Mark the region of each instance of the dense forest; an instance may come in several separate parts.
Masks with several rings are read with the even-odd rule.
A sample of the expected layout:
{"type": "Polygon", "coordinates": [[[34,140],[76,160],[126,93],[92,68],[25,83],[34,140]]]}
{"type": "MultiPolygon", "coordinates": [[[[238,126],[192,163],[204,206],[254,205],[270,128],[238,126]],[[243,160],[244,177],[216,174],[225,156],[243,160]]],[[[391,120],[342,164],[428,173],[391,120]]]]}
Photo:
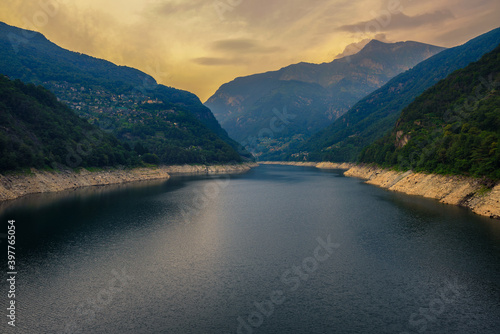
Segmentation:
{"type": "Polygon", "coordinates": [[[120,126],[111,133],[107,132],[79,117],[63,103],[58,102],[56,96],[43,87],[32,84],[25,84],[18,80],[13,81],[0,74],[0,171],[4,171],[32,167],[40,168],[125,166],[136,166],[143,163],[156,164],[235,162],[241,159],[235,150],[186,111],[165,110],[163,105],[149,104],[144,106],[126,121],[124,119],[116,123],[120,126]],[[118,133],[121,142],[113,133],[118,133]]]}
{"type": "Polygon", "coordinates": [[[363,148],[380,138],[392,129],[403,109],[426,90],[456,70],[463,68],[472,62],[479,60],[483,55],[493,50],[500,42],[500,27],[473,39],[463,45],[445,50],[422,62],[413,68],[395,77],[382,87],[361,100],[346,113],[325,129],[317,133],[302,145],[297,148],[295,154],[288,156],[290,160],[329,161],[340,162],[357,160],[363,148]]]}
{"type": "Polygon", "coordinates": [[[153,155],[155,161],[166,164],[191,163],[241,162],[241,157],[233,148],[205,126],[188,111],[179,108],[173,109],[167,104],[143,104],[125,117],[121,116],[116,117],[116,128],[114,132],[120,140],[134,146],[140,154],[147,153],[153,155]]]}
{"type": "Polygon", "coordinates": [[[403,111],[395,127],[391,132],[362,151],[360,162],[373,162],[388,167],[395,166],[400,169],[410,169],[435,173],[460,174],[475,176],[484,176],[495,179],[500,179],[500,53],[500,45],[495,50],[487,54],[480,60],[452,74],[425,92],[406,108],[403,111]]]}
{"type": "Polygon", "coordinates": [[[114,136],[103,131],[77,116],[73,111],[63,104],[59,103],[54,95],[42,87],[31,84],[27,85],[18,80],[12,81],[0,74],[0,171],[14,170],[27,167],[46,168],[58,168],[62,166],[73,168],[78,167],[97,167],[122,165],[133,166],[142,163],[137,154],[128,147],[121,144],[114,136]]]}
{"type": "Polygon", "coordinates": [[[43,86],[51,91],[81,117],[113,134],[127,147],[131,147],[142,155],[146,155],[148,161],[169,164],[195,163],[236,162],[242,161],[240,154],[251,160],[252,156],[226,134],[208,108],[192,93],[157,84],[155,79],[141,71],[64,49],[47,40],[42,34],[13,27],[0,22],[0,73],[25,82],[43,86]]]}
{"type": "Polygon", "coordinates": [[[316,132],[324,128],[347,111],[357,101],[386,83],[396,75],[414,66],[423,60],[443,50],[443,48],[416,42],[385,43],[373,39],[357,53],[328,63],[316,64],[302,62],[284,67],[279,70],[237,78],[221,86],[217,91],[205,104],[211,109],[223,126],[233,138],[244,144],[261,160],[283,160],[289,152],[295,152],[296,147],[316,132]],[[275,125],[276,116],[285,108],[290,116],[285,122],[275,125]]]}

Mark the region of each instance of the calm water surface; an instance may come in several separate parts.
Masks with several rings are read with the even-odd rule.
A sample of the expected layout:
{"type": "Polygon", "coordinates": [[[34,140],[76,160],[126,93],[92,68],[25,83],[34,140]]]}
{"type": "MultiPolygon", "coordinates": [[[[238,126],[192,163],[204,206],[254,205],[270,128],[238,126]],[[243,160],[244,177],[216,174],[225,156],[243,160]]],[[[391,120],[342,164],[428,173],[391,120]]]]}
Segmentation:
{"type": "MultiPolygon", "coordinates": [[[[263,165],[246,174],[228,177],[177,177],[167,181],[115,187],[86,189],[54,195],[34,196],[0,205],[0,218],[4,227],[9,219],[16,219],[17,244],[16,329],[8,328],[5,314],[0,326],[2,333],[96,333],[100,334],[187,333],[500,333],[500,222],[476,216],[461,208],[440,204],[436,201],[394,193],[365,184],[356,179],[343,177],[339,171],[324,171],[308,168],[263,165]]],[[[6,284],[4,279],[2,289],[3,311],[7,307],[6,284]]],[[[0,247],[7,246],[3,237],[0,247]]]]}

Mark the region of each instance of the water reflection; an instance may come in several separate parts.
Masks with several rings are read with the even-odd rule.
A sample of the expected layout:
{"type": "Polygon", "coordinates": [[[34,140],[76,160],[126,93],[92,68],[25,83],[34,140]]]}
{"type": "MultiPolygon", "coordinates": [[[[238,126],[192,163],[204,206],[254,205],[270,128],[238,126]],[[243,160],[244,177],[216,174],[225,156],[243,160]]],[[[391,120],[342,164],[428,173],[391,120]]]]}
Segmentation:
{"type": "Polygon", "coordinates": [[[444,309],[436,321],[428,321],[426,333],[494,333],[500,324],[500,267],[500,230],[496,221],[474,215],[463,209],[440,204],[432,200],[399,194],[364,184],[360,180],[342,177],[341,172],[282,166],[261,166],[244,175],[206,177],[174,177],[168,181],[81,190],[59,194],[35,196],[5,206],[0,219],[16,219],[20,246],[19,279],[20,331],[43,333],[64,332],[64,327],[74,321],[81,333],[237,333],[239,316],[245,319],[256,310],[255,303],[269,298],[271,292],[280,289],[286,292],[286,301],[252,331],[262,333],[398,333],[404,331],[417,332],[421,327],[412,327],[408,320],[412,314],[429,305],[448,280],[457,280],[457,284],[464,287],[462,295],[444,309]],[[294,274],[301,287],[294,291],[281,278],[284,272],[300,264],[315,251],[318,237],[329,236],[341,246],[305,280],[294,274]],[[91,304],[109,289],[109,282],[121,269],[133,278],[105,304],[91,304]],[[96,313],[92,319],[88,317],[89,311],[96,313]]]}

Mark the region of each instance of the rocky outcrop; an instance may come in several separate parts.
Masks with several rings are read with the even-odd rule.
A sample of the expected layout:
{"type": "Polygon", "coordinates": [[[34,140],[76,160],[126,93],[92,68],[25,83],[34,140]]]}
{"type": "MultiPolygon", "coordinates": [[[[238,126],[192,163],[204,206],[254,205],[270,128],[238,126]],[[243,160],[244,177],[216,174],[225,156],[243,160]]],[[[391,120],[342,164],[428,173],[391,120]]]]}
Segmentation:
{"type": "Polygon", "coordinates": [[[380,168],[376,166],[372,166],[356,165],[344,173],[345,176],[354,177],[365,179],[367,183],[382,187],[391,190],[413,195],[418,195],[438,200],[443,203],[457,205],[469,208],[477,214],[493,218],[500,219],[500,184],[490,184],[480,179],[462,176],[456,176],[416,173],[411,171],[401,172],[380,168]]]}
{"type": "Polygon", "coordinates": [[[163,166],[151,168],[117,169],[118,168],[100,170],[91,172],[86,169],[82,168],[77,171],[64,171],[56,172],[40,171],[33,168],[29,174],[14,174],[0,175],[0,201],[15,199],[29,194],[42,193],[47,193],[92,186],[98,186],[127,183],[137,181],[167,179],[174,174],[196,174],[239,173],[247,171],[257,164],[239,164],[235,165],[215,165],[209,166],[197,165],[193,166],[189,165],[179,166],[163,166]]]}

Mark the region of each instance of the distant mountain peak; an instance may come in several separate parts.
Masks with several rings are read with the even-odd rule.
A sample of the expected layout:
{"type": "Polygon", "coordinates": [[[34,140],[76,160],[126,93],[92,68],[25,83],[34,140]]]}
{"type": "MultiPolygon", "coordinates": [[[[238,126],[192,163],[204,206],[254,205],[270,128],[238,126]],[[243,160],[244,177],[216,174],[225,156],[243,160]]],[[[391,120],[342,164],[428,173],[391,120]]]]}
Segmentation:
{"type": "Polygon", "coordinates": [[[335,60],[345,58],[353,55],[359,52],[368,44],[375,40],[378,41],[382,42],[381,39],[386,40],[386,36],[382,34],[375,36],[375,38],[371,39],[364,39],[360,41],[352,43],[346,46],[342,52],[336,56],[335,55],[335,60]]]}
{"type": "Polygon", "coordinates": [[[278,157],[263,154],[281,154],[288,144],[309,136],[324,127],[342,115],[357,101],[381,86],[398,74],[414,66],[423,60],[443,50],[443,48],[421,43],[402,42],[398,43],[387,43],[377,40],[371,40],[367,45],[357,44],[356,54],[347,59],[337,59],[328,63],[316,64],[303,62],[290,65],[274,71],[238,78],[221,86],[213,96],[204,104],[209,107],[228,132],[236,139],[245,144],[250,143],[249,148],[260,153],[265,157],[274,159],[278,157]],[[275,110],[280,110],[286,107],[289,114],[295,116],[292,121],[280,131],[271,133],[274,147],[269,146],[263,137],[264,131],[276,117],[275,110]],[[255,143],[249,139],[256,137],[262,140],[263,144],[255,143]]]}
{"type": "MultiPolygon", "coordinates": [[[[368,47],[379,46],[391,44],[395,44],[393,43],[382,42],[382,41],[376,39],[372,39],[365,47],[366,48],[368,47]]],[[[402,42],[397,42],[400,43],[402,42]]]]}
{"type": "MultiPolygon", "coordinates": [[[[384,135],[396,122],[402,110],[418,96],[436,83],[445,78],[452,72],[480,59],[484,54],[493,50],[500,42],[500,27],[473,39],[462,45],[444,50],[424,61],[395,77],[382,87],[361,99],[347,112],[325,129],[315,134],[306,142],[297,148],[296,152],[305,152],[307,159],[313,160],[346,161],[356,161],[362,149],[384,135]]],[[[400,45],[409,46],[410,55],[413,47],[418,48],[422,43],[410,41],[392,44],[397,51],[404,49],[400,45]]],[[[378,59],[384,60],[394,52],[379,52],[378,59]]],[[[352,57],[351,64],[355,62],[364,52],[368,53],[369,47],[352,57]]],[[[301,159],[304,153],[300,153],[293,158],[301,159]]],[[[370,47],[383,44],[374,41],[370,47]]],[[[372,57],[378,52],[370,52],[372,57]]]]}
{"type": "Polygon", "coordinates": [[[359,52],[348,57],[356,59],[358,57],[373,56],[379,54],[386,54],[394,52],[400,48],[405,47],[409,52],[413,52],[413,50],[421,49],[423,47],[430,47],[440,49],[441,51],[446,48],[436,46],[432,46],[424,43],[412,41],[386,42],[381,41],[376,39],[372,39],[372,40],[362,48],[359,52]]]}

